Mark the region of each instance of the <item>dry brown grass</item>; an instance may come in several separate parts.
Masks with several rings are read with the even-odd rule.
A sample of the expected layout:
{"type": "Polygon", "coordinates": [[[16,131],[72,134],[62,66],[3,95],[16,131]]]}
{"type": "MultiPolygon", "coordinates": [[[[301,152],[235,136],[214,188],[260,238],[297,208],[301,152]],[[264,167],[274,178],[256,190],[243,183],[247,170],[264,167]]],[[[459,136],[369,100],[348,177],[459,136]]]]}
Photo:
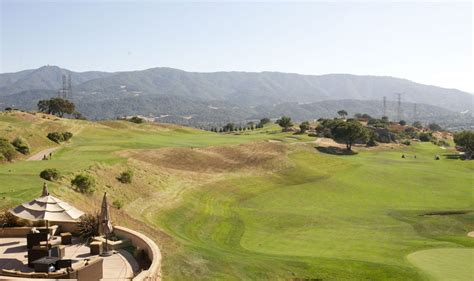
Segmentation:
{"type": "Polygon", "coordinates": [[[276,143],[257,143],[232,146],[222,146],[206,148],[165,148],[157,150],[133,150],[120,153],[123,156],[151,164],[166,169],[171,169],[180,171],[199,172],[231,172],[246,169],[271,169],[278,166],[279,161],[286,157],[286,152],[287,148],[285,145],[276,143]]]}

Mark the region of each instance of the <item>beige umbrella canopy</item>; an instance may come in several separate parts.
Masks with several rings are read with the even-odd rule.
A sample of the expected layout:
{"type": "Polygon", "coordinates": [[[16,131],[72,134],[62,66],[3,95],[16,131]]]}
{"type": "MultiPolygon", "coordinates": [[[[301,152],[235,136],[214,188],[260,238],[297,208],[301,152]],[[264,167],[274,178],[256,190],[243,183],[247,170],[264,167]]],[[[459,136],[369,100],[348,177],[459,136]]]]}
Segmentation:
{"type": "Polygon", "coordinates": [[[84,213],[65,202],[49,194],[46,182],[43,187],[43,191],[42,196],[27,203],[24,203],[10,210],[12,214],[20,218],[32,221],[38,221],[42,220],[46,221],[69,222],[75,221],[84,214],[84,213]]]}

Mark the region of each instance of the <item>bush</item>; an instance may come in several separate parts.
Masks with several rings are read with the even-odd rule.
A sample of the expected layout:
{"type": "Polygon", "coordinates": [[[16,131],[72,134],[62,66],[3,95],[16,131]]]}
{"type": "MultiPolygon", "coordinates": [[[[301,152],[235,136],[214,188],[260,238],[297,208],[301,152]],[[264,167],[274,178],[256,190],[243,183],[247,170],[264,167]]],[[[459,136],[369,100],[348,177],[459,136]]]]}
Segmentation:
{"type": "Polygon", "coordinates": [[[411,145],[411,142],[408,140],[404,140],[402,143],[402,144],[407,145],[411,145]]]}
{"type": "Polygon", "coordinates": [[[64,141],[64,137],[62,133],[58,132],[50,132],[52,133],[48,133],[47,138],[59,144],[60,143],[64,141]]]}
{"type": "Polygon", "coordinates": [[[3,160],[12,161],[14,158],[16,154],[16,151],[14,146],[6,139],[0,138],[0,161],[3,160]]]}
{"type": "Polygon", "coordinates": [[[10,213],[8,209],[4,209],[0,211],[0,226],[1,228],[6,227],[12,227],[21,226],[17,217],[10,213]]]}
{"type": "Polygon", "coordinates": [[[144,123],[145,121],[144,119],[137,116],[136,116],[129,118],[128,121],[134,123],[141,124],[139,123],[144,123]]]}
{"type": "Polygon", "coordinates": [[[405,120],[400,120],[399,123],[400,125],[405,126],[407,124],[405,120]]]}
{"type": "Polygon", "coordinates": [[[431,133],[427,133],[423,132],[424,133],[420,133],[419,138],[420,141],[424,142],[428,142],[432,140],[433,138],[432,134],[431,133]]]}
{"type": "Polygon", "coordinates": [[[15,148],[18,151],[23,154],[28,154],[30,151],[30,147],[27,141],[21,137],[18,137],[13,140],[12,144],[15,148]]]}
{"type": "Polygon", "coordinates": [[[47,136],[49,139],[59,144],[59,143],[67,141],[71,139],[73,135],[71,132],[52,132],[47,135],[47,136]]]}
{"type": "Polygon", "coordinates": [[[75,177],[71,182],[71,184],[77,188],[80,192],[85,193],[90,193],[94,192],[95,183],[95,179],[91,176],[86,174],[80,174],[75,177]]]}
{"type": "Polygon", "coordinates": [[[64,132],[62,133],[64,141],[67,141],[71,139],[73,135],[71,132],[64,132]]]}
{"type": "Polygon", "coordinates": [[[114,200],[112,204],[115,208],[120,209],[122,208],[124,204],[123,203],[121,200],[114,200]]]}
{"type": "Polygon", "coordinates": [[[58,179],[59,179],[60,175],[58,170],[53,168],[51,169],[46,169],[44,170],[40,173],[40,177],[46,180],[50,181],[54,181],[58,179]]]}
{"type": "Polygon", "coordinates": [[[130,183],[132,182],[133,172],[131,170],[127,170],[127,171],[122,172],[118,178],[117,179],[122,183],[130,183]]]}
{"type": "Polygon", "coordinates": [[[79,222],[78,225],[80,237],[85,240],[89,240],[93,237],[99,235],[99,222],[98,215],[88,214],[86,214],[81,217],[79,222]]]}

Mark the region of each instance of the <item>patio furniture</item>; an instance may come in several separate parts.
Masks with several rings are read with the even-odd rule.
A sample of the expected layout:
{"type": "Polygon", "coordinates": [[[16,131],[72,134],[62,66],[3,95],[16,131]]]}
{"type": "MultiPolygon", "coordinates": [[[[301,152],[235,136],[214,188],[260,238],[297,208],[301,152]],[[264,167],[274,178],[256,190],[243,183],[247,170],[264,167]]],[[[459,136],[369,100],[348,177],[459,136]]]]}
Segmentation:
{"type": "Polygon", "coordinates": [[[90,243],[90,254],[93,255],[100,255],[102,252],[102,242],[98,241],[95,241],[90,243]]]}
{"type": "Polygon", "coordinates": [[[62,260],[58,260],[56,264],[56,268],[59,269],[68,268],[72,268],[72,260],[70,259],[60,259],[62,260]]]}
{"type": "Polygon", "coordinates": [[[44,257],[48,257],[50,254],[50,252],[48,248],[46,247],[34,246],[32,249],[28,250],[28,265],[29,267],[33,267],[33,262],[39,259],[44,257]]]}
{"type": "Polygon", "coordinates": [[[63,245],[58,245],[51,248],[51,256],[53,257],[57,257],[61,259],[65,256],[65,246],[63,245]]]}
{"type": "Polygon", "coordinates": [[[60,258],[56,257],[43,257],[41,258],[36,260],[32,262],[33,266],[34,266],[35,272],[44,272],[48,273],[51,266],[55,267],[56,263],[60,258]]]}
{"type": "Polygon", "coordinates": [[[69,279],[77,279],[77,281],[100,281],[103,277],[103,259],[99,257],[96,257],[73,264],[73,271],[69,273],[69,279]]]}
{"type": "Polygon", "coordinates": [[[61,244],[64,245],[68,245],[72,244],[72,234],[69,232],[64,232],[60,234],[61,240],[61,244]]]}
{"type": "Polygon", "coordinates": [[[41,242],[43,241],[47,241],[48,239],[48,234],[46,233],[28,233],[27,236],[27,249],[32,249],[34,245],[35,246],[40,245],[41,242]]]}
{"type": "Polygon", "coordinates": [[[58,229],[58,225],[52,225],[54,226],[44,227],[36,227],[36,230],[40,232],[41,233],[46,233],[50,234],[50,237],[53,237],[57,231],[58,229]]]}
{"type": "Polygon", "coordinates": [[[103,253],[100,254],[103,256],[109,256],[113,254],[113,252],[109,250],[108,239],[109,233],[110,235],[113,231],[113,227],[110,220],[110,214],[107,197],[107,193],[105,191],[102,202],[100,216],[99,233],[105,236],[105,245],[103,253]]]}

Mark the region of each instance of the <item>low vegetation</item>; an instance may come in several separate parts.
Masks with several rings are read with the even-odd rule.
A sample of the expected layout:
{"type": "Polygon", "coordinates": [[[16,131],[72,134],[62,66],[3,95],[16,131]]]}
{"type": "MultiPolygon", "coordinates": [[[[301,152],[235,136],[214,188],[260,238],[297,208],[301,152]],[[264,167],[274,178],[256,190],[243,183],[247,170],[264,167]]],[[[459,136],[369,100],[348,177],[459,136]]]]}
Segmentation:
{"type": "Polygon", "coordinates": [[[80,236],[83,240],[88,241],[94,237],[99,235],[99,216],[100,215],[96,214],[87,213],[81,217],[78,226],[80,236]]]}
{"type": "Polygon", "coordinates": [[[49,181],[55,181],[59,179],[60,175],[59,171],[57,169],[51,168],[49,168],[44,170],[38,175],[42,178],[49,181]]]}
{"type": "Polygon", "coordinates": [[[50,132],[52,133],[48,133],[47,138],[59,144],[63,142],[67,142],[68,141],[72,138],[73,134],[70,132],[50,132]]]}
{"type": "Polygon", "coordinates": [[[133,171],[129,170],[122,172],[117,179],[122,183],[128,184],[132,183],[133,173],[133,171]]]}
{"type": "Polygon", "coordinates": [[[0,139],[0,162],[3,161],[12,161],[15,157],[16,153],[16,149],[15,148],[7,139],[1,138],[0,139]]]}
{"type": "Polygon", "coordinates": [[[86,174],[79,174],[71,181],[71,185],[76,188],[76,189],[82,193],[91,193],[95,191],[94,187],[95,187],[96,182],[94,178],[90,175],[86,174]]]}
{"type": "Polygon", "coordinates": [[[19,152],[26,155],[27,154],[29,154],[30,150],[30,146],[26,140],[24,138],[20,137],[16,137],[12,142],[12,144],[18,152],[19,152]]]}

